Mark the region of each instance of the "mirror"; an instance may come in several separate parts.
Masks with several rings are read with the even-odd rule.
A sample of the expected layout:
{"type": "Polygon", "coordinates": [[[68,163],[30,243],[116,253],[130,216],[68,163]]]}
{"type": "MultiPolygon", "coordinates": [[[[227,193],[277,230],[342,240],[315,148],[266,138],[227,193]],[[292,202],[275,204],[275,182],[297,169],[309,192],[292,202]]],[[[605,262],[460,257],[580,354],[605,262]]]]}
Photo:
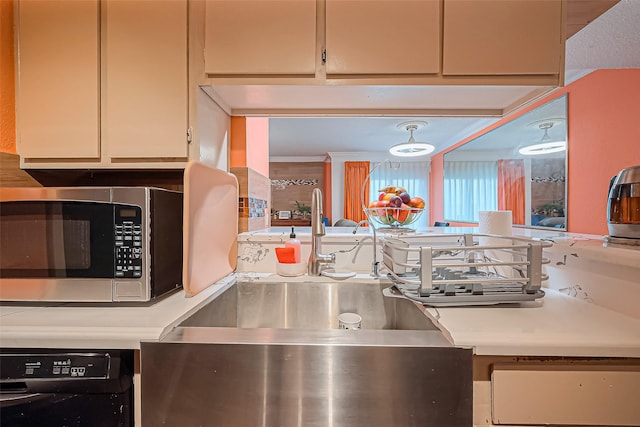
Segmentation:
{"type": "Polygon", "coordinates": [[[566,180],[567,94],[522,115],[444,154],[444,218],[448,221],[478,223],[478,212],[485,210],[511,210],[513,214],[513,224],[534,227],[549,227],[566,230],[566,180]]]}

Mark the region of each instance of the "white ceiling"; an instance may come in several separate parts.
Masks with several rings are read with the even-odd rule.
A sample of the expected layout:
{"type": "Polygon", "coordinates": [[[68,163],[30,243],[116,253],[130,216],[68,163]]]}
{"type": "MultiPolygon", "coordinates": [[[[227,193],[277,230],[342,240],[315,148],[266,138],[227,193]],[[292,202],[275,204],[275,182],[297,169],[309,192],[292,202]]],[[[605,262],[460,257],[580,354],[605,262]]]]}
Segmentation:
{"type": "MultiPolygon", "coordinates": [[[[322,156],[329,152],[386,152],[392,145],[408,141],[410,135],[406,128],[397,128],[398,124],[415,119],[415,117],[376,117],[368,118],[335,117],[331,118],[307,118],[269,119],[270,157],[289,156],[303,157],[322,156]]],[[[426,126],[414,132],[415,141],[432,143],[436,148],[435,152],[441,151],[451,145],[450,141],[458,141],[473,133],[478,131],[495,122],[496,118],[430,118],[420,117],[419,120],[428,122],[426,126]]]]}
{"type": "MultiPolygon", "coordinates": [[[[307,157],[324,156],[328,152],[384,152],[392,145],[409,140],[409,132],[396,126],[400,123],[412,119],[427,121],[428,125],[414,133],[415,139],[436,145],[436,153],[495,122],[499,118],[455,117],[432,117],[427,115],[408,117],[356,117],[270,118],[270,157],[307,157]]],[[[619,3],[567,40],[566,47],[566,66],[565,85],[595,69],[612,68],[640,68],[640,0],[621,0],[619,3]]],[[[349,108],[351,103],[368,103],[369,108],[374,108],[377,102],[384,101],[386,105],[398,108],[458,108],[454,101],[460,97],[447,97],[442,88],[432,87],[404,87],[400,88],[378,87],[375,91],[366,93],[357,87],[341,87],[330,93],[323,101],[323,108],[349,108]]],[[[257,87],[253,92],[238,101],[259,106],[271,99],[270,87],[257,87]]],[[[497,109],[503,107],[507,98],[524,89],[511,87],[502,92],[491,91],[491,100],[497,109]]],[[[290,91],[289,100],[304,102],[305,97],[314,96],[314,92],[301,92],[298,86],[285,86],[280,89],[290,91]]],[[[479,87],[473,95],[470,106],[475,102],[487,107],[486,88],[479,87]]],[[[238,94],[233,95],[221,88],[224,99],[234,99],[238,94]]]]}
{"type": "Polygon", "coordinates": [[[568,72],[574,72],[580,70],[627,68],[640,68],[640,0],[621,0],[621,1],[567,40],[565,67],[568,72]]]}
{"type": "MultiPolygon", "coordinates": [[[[523,147],[545,142],[553,142],[566,140],[567,132],[567,96],[561,96],[538,107],[504,124],[499,127],[476,138],[452,152],[453,156],[446,154],[447,158],[474,158],[478,160],[482,157],[486,159],[507,158],[512,159],[529,157],[519,154],[518,150],[523,147]],[[541,126],[550,125],[546,132],[541,126]]],[[[564,157],[565,152],[552,154],[538,155],[535,158],[564,157]]]]}

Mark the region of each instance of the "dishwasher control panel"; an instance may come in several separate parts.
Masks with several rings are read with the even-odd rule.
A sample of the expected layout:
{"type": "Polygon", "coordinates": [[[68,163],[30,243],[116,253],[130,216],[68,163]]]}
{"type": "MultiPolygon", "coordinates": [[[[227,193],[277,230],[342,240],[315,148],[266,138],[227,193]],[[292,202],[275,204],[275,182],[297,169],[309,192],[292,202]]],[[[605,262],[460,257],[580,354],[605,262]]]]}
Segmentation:
{"type": "Polygon", "coordinates": [[[32,379],[104,379],[109,377],[111,356],[107,353],[70,353],[32,354],[0,354],[0,381],[10,381],[32,379]]]}

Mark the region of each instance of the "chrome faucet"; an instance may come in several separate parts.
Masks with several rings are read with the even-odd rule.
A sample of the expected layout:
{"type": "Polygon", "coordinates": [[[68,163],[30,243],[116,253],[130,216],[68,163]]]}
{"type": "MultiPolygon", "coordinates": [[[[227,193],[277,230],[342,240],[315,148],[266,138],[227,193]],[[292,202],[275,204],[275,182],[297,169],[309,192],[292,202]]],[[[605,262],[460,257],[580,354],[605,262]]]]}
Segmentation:
{"type": "Polygon", "coordinates": [[[320,189],[317,188],[312,191],[311,212],[311,252],[308,265],[308,275],[319,276],[321,273],[321,265],[335,263],[335,254],[321,254],[321,239],[325,234],[325,228],[323,220],[322,203],[322,194],[320,189]]]}
{"type": "Polygon", "coordinates": [[[353,234],[356,234],[359,227],[365,224],[369,225],[373,232],[373,255],[371,275],[372,276],[377,278],[380,277],[379,270],[379,263],[377,260],[377,239],[376,230],[374,226],[372,225],[370,221],[366,220],[361,220],[356,226],[353,231],[353,234]]]}

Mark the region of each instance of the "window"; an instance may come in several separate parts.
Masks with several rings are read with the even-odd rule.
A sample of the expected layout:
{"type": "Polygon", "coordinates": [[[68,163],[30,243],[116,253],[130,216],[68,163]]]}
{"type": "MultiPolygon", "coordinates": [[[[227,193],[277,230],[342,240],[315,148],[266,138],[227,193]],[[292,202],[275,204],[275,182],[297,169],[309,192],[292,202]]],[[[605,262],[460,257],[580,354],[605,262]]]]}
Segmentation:
{"type": "Polygon", "coordinates": [[[479,222],[478,211],[497,210],[498,202],[498,167],[496,161],[444,161],[444,191],[447,196],[444,199],[444,218],[448,220],[472,222],[479,222]]]}

